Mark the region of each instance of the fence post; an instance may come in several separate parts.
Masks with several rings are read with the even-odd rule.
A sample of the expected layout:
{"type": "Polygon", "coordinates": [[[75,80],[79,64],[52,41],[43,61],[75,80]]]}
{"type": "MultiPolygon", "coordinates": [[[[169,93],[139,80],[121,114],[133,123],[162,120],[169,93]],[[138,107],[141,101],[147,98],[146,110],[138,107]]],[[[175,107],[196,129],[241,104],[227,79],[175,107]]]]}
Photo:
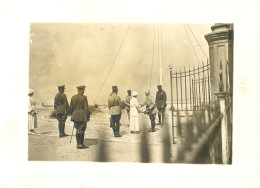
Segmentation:
{"type": "MultiPolygon", "coordinates": [[[[173,144],[175,144],[176,143],[174,137],[174,117],[173,110],[174,112],[173,101],[173,97],[172,82],[172,65],[169,65],[170,71],[170,78],[171,92],[171,112],[172,126],[172,134],[173,144]]],[[[177,75],[176,76],[177,78],[177,75]]]]}
{"type": "Polygon", "coordinates": [[[223,117],[221,121],[221,131],[222,149],[222,160],[223,164],[228,164],[229,156],[229,146],[228,141],[229,143],[228,126],[226,110],[226,97],[228,93],[226,92],[215,92],[215,94],[217,97],[219,101],[220,109],[220,111],[223,115],[223,117]]]}

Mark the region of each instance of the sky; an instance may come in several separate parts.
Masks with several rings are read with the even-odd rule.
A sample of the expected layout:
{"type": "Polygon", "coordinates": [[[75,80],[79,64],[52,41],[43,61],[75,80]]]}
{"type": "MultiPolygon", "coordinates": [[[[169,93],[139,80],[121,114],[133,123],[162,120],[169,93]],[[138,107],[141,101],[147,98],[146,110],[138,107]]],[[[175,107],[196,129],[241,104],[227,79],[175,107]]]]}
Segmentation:
{"type": "Polygon", "coordinates": [[[207,61],[208,53],[208,46],[204,36],[212,31],[210,28],[213,24],[178,24],[112,23],[30,23],[29,73],[29,87],[34,89],[35,93],[34,97],[37,103],[53,104],[54,95],[58,92],[57,85],[66,85],[65,95],[66,94],[70,103],[71,96],[77,94],[77,86],[82,85],[86,86],[85,94],[88,98],[89,104],[106,104],[111,91],[111,87],[115,85],[119,87],[119,95],[123,101],[127,94],[128,89],[139,92],[138,98],[141,103],[145,98],[144,92],[151,89],[151,95],[155,96],[157,90],[156,87],[159,83],[159,57],[158,53],[159,45],[159,35],[161,34],[161,48],[163,69],[163,88],[166,92],[169,100],[170,92],[170,76],[167,67],[171,64],[173,68],[173,72],[183,70],[184,67],[195,66],[207,61]],[[157,29],[161,27],[161,33],[157,29]]]}

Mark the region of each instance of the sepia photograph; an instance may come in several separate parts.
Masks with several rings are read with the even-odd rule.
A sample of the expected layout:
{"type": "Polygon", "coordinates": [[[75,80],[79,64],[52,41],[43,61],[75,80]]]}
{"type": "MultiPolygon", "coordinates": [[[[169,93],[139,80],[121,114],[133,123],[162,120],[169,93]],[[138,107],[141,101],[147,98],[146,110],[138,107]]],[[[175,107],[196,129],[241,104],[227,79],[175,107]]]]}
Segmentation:
{"type": "Polygon", "coordinates": [[[0,187],[63,187],[94,188],[126,187],[130,188],[151,187],[157,188],[210,187],[218,188],[227,187],[260,187],[260,118],[259,114],[260,98],[260,3],[255,0],[194,1],[190,0],[177,1],[167,0],[112,0],[78,1],[29,0],[19,1],[0,1],[1,28],[0,33],[1,80],[0,157],[0,187]]]}
{"type": "Polygon", "coordinates": [[[185,23],[30,23],[29,59],[28,157],[28,161],[82,161],[105,162],[170,163],[216,164],[232,164],[233,74],[233,61],[234,23],[193,24],[185,23]]]}

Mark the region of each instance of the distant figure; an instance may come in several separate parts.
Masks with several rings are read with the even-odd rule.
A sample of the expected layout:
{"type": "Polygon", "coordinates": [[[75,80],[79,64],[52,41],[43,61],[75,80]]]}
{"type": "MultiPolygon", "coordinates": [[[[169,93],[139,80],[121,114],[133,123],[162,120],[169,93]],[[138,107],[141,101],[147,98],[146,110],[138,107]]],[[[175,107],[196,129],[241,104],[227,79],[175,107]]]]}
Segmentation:
{"type": "Polygon", "coordinates": [[[88,147],[84,145],[84,136],[87,125],[87,123],[90,119],[90,111],[89,109],[87,97],[84,94],[85,86],[77,86],[78,94],[73,96],[71,99],[70,107],[72,115],[70,120],[74,122],[74,126],[76,129],[76,133],[77,149],[83,149],[88,148],[88,147]]]}
{"type": "Polygon", "coordinates": [[[29,89],[28,96],[29,96],[28,103],[28,134],[35,134],[34,129],[37,128],[37,117],[36,115],[37,113],[34,100],[32,96],[33,96],[34,92],[34,90],[33,89],[29,89]]]}
{"type": "Polygon", "coordinates": [[[68,136],[65,132],[65,124],[67,117],[67,116],[69,112],[69,107],[67,98],[65,94],[64,95],[65,85],[60,85],[62,86],[58,86],[58,91],[59,91],[56,95],[54,99],[54,108],[56,112],[56,117],[58,121],[59,134],[59,138],[61,138],[67,136],[68,136]]]}
{"type": "Polygon", "coordinates": [[[146,101],[142,104],[142,106],[146,106],[146,109],[144,113],[148,115],[149,115],[149,116],[151,123],[151,127],[150,132],[155,132],[155,120],[157,111],[156,106],[154,100],[154,96],[153,98],[150,94],[150,92],[148,89],[145,93],[146,97],[146,101]]]}
{"type": "Polygon", "coordinates": [[[127,111],[128,119],[130,122],[130,101],[132,97],[131,94],[131,90],[127,90],[128,96],[127,94],[126,98],[124,102],[126,111],[127,111]]]}
{"type": "Polygon", "coordinates": [[[166,102],[167,98],[166,93],[163,89],[162,91],[162,85],[158,85],[157,88],[158,90],[156,94],[156,98],[155,102],[158,110],[158,114],[159,122],[158,124],[164,125],[165,111],[166,106],[167,106],[166,102]]]}
{"type": "Polygon", "coordinates": [[[139,109],[141,106],[138,101],[137,98],[138,95],[137,92],[134,91],[132,94],[132,97],[130,101],[130,133],[138,133],[139,131],[139,126],[138,117],[139,109]]]}
{"type": "Polygon", "coordinates": [[[119,96],[117,96],[118,92],[118,90],[117,86],[112,86],[112,93],[111,93],[109,98],[108,99],[108,104],[109,112],[111,116],[110,123],[110,127],[113,129],[114,137],[120,137],[120,126],[121,112],[121,108],[122,104],[121,100],[119,96]]]}

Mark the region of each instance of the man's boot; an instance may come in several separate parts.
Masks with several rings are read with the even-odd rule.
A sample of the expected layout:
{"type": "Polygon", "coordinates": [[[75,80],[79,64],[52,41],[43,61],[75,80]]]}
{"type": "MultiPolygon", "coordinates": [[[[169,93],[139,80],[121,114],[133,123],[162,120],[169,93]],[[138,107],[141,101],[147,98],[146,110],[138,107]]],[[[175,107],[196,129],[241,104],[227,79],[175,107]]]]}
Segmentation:
{"type": "Polygon", "coordinates": [[[120,123],[118,121],[116,124],[116,137],[121,137],[120,133],[119,135],[120,129],[120,123]]]}
{"type": "Polygon", "coordinates": [[[115,123],[112,123],[112,128],[114,136],[115,138],[116,136],[116,130],[115,123]]]}
{"type": "Polygon", "coordinates": [[[62,122],[62,128],[61,126],[62,132],[63,137],[68,136],[70,136],[66,134],[65,131],[65,122],[62,122]]]}
{"type": "Polygon", "coordinates": [[[80,133],[80,147],[77,149],[85,149],[90,147],[84,145],[84,133],[80,133]]]}
{"type": "Polygon", "coordinates": [[[152,127],[152,132],[155,132],[155,122],[153,122],[151,123],[152,127]]]}
{"type": "Polygon", "coordinates": [[[161,123],[161,115],[158,114],[159,121],[157,125],[160,125],[161,123]]]}
{"type": "Polygon", "coordinates": [[[76,133],[76,137],[77,145],[77,149],[80,149],[80,134],[78,133],[76,133]]]}
{"type": "Polygon", "coordinates": [[[62,126],[60,122],[58,123],[59,133],[59,138],[62,138],[63,137],[62,130],[62,126]]]}

